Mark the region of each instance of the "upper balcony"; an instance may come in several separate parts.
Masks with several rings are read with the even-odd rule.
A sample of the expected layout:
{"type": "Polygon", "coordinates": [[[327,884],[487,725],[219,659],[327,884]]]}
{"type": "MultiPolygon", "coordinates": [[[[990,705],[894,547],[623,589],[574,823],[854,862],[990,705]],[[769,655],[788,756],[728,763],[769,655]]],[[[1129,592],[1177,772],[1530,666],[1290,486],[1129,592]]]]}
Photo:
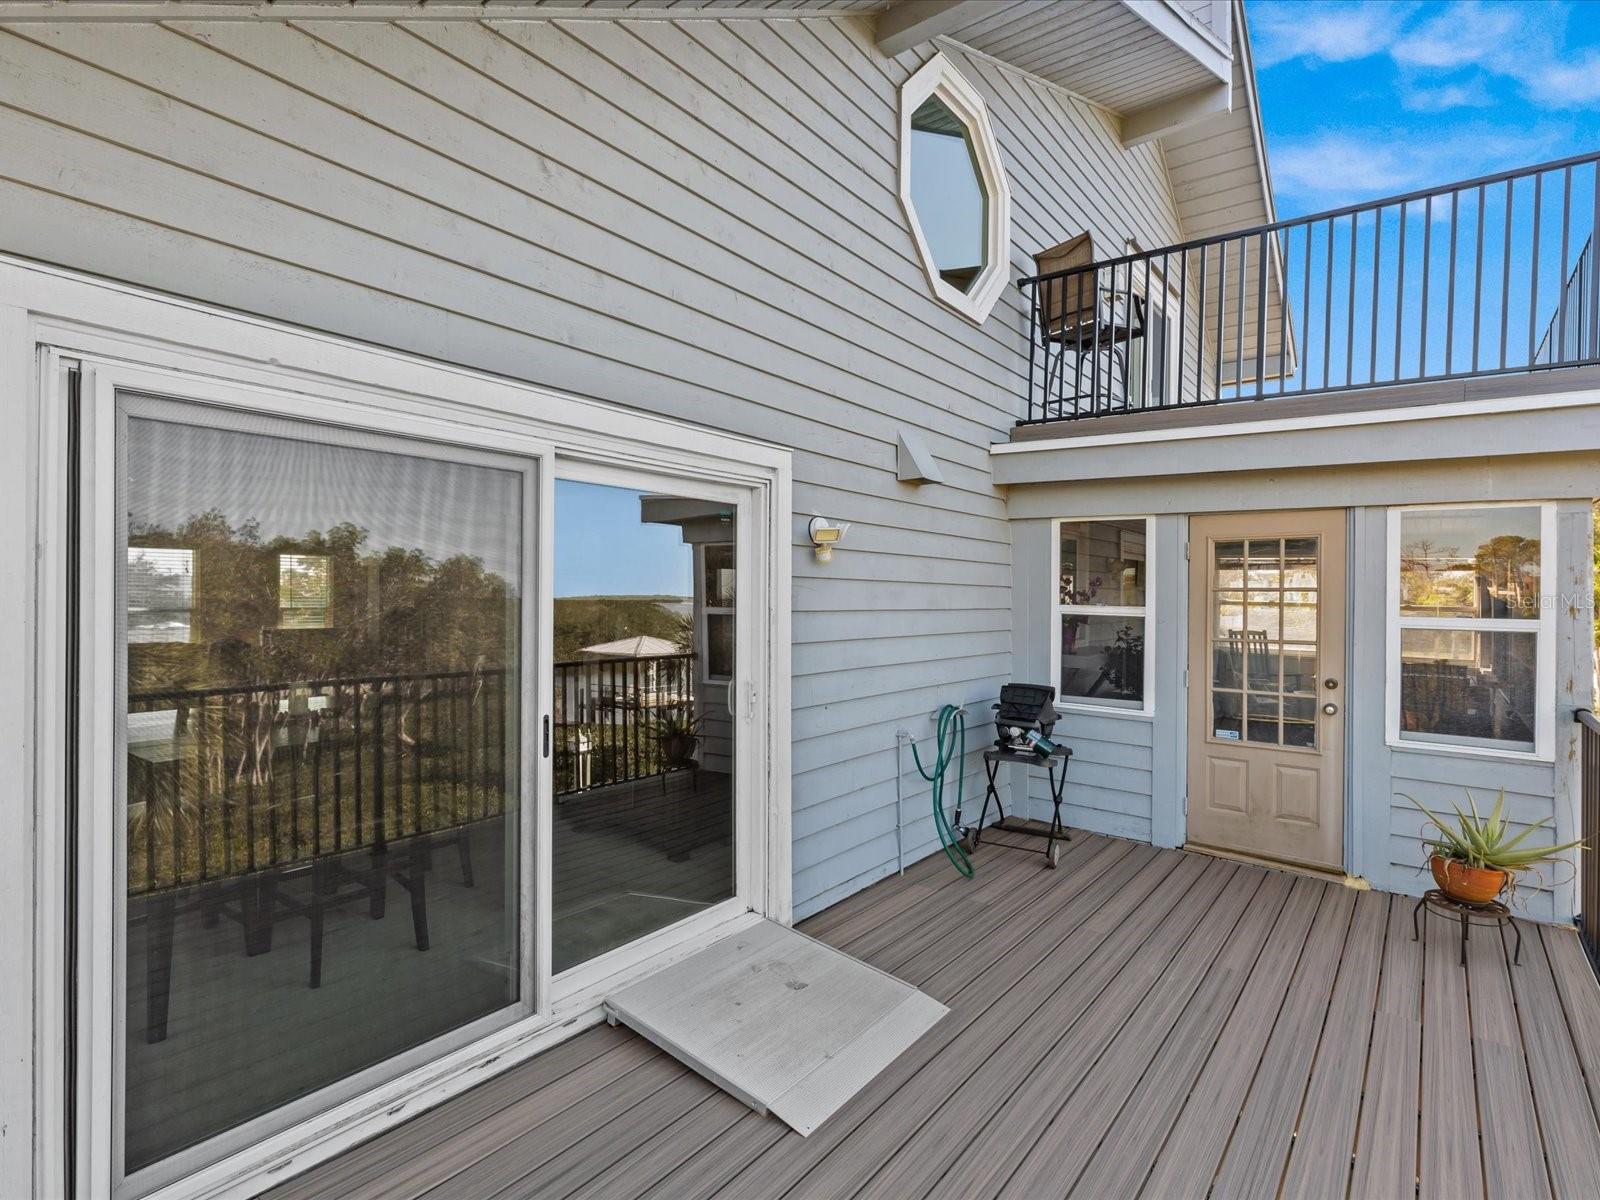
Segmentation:
{"type": "Polygon", "coordinates": [[[1176,410],[1211,410],[1208,421],[1286,416],[1308,405],[1221,410],[1226,404],[1366,392],[1365,408],[1391,406],[1450,392],[1388,391],[1396,387],[1541,372],[1600,363],[1600,268],[1590,247],[1600,213],[1600,154],[1591,154],[1126,256],[1096,261],[1087,235],[1039,255],[1041,273],[1019,282],[1032,304],[1027,409],[1013,440],[1049,436],[1066,422],[1121,416],[1116,426],[1150,428],[1182,420],[1176,410]]]}

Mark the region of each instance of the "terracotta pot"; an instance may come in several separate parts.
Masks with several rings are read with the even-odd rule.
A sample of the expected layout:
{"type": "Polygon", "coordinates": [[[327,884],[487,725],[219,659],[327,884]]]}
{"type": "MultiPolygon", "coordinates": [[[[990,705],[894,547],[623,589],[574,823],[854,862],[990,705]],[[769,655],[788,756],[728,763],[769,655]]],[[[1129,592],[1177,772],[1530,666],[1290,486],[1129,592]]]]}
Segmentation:
{"type": "Polygon", "coordinates": [[[1481,868],[1436,855],[1430,861],[1433,877],[1441,890],[1452,899],[1471,904],[1486,904],[1496,899],[1504,889],[1508,880],[1507,872],[1497,868],[1481,868]]]}

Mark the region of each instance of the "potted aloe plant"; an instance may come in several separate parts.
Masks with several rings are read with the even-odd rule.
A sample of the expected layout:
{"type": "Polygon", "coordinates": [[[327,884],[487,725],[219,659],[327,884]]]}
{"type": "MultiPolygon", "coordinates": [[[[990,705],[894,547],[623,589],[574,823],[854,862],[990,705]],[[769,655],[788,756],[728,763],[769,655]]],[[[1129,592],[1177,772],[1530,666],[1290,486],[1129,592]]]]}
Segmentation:
{"type": "Polygon", "coordinates": [[[1453,804],[1457,818],[1452,821],[1433,812],[1408,795],[1401,794],[1427,818],[1437,835],[1426,840],[1432,874],[1441,891],[1451,899],[1468,904],[1487,904],[1512,888],[1518,875],[1556,861],[1562,853],[1583,846],[1582,840],[1555,845],[1523,846],[1529,837],[1550,823],[1547,818],[1514,834],[1504,815],[1505,793],[1502,789],[1488,818],[1480,816],[1470,790],[1467,794],[1470,813],[1453,804]]]}

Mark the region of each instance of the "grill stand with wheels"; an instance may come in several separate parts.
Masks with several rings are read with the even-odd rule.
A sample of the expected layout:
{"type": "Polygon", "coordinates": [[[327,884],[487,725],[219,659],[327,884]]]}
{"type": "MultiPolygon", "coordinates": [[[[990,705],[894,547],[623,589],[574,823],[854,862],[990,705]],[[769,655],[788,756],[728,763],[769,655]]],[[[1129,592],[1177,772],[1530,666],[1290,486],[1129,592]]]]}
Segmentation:
{"type": "MultiPolygon", "coordinates": [[[[983,757],[987,778],[987,786],[983,808],[977,825],[963,828],[961,843],[963,849],[969,854],[975,851],[980,843],[990,804],[994,805],[1000,818],[995,827],[1010,832],[1044,839],[1047,844],[1036,852],[1045,854],[1048,868],[1055,868],[1060,860],[1061,844],[1071,840],[1061,815],[1067,763],[1073,751],[1056,744],[1047,758],[1029,749],[1005,749],[994,747],[985,750],[983,757]],[[1006,815],[998,793],[996,779],[1001,764],[1045,765],[1049,776],[1053,811],[1048,830],[1042,832],[1006,815]]],[[[1005,848],[1033,851],[1033,847],[1009,847],[1005,848]]]]}

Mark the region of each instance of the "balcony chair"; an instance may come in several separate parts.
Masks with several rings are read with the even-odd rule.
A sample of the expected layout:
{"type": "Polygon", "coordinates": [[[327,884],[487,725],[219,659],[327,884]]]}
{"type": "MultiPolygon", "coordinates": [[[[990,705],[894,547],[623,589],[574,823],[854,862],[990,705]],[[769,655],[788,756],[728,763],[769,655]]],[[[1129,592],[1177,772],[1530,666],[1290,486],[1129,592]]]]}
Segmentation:
{"type": "MultiPolygon", "coordinates": [[[[1060,411],[1070,404],[1073,411],[1079,411],[1087,399],[1090,411],[1100,411],[1099,396],[1113,397],[1112,380],[1121,378],[1124,408],[1127,403],[1128,347],[1145,335],[1146,298],[1136,290],[1101,285],[1098,271],[1041,283],[1037,289],[1035,318],[1044,353],[1044,397],[1060,411]],[[1108,361],[1103,381],[1096,378],[1093,356],[1104,352],[1108,361]],[[1066,379],[1070,371],[1072,392],[1065,394],[1066,379]],[[1084,391],[1086,371],[1089,376],[1089,394],[1084,391]]],[[[1090,267],[1097,261],[1091,237],[1087,232],[1035,254],[1036,274],[1043,276],[1090,267]]]]}

